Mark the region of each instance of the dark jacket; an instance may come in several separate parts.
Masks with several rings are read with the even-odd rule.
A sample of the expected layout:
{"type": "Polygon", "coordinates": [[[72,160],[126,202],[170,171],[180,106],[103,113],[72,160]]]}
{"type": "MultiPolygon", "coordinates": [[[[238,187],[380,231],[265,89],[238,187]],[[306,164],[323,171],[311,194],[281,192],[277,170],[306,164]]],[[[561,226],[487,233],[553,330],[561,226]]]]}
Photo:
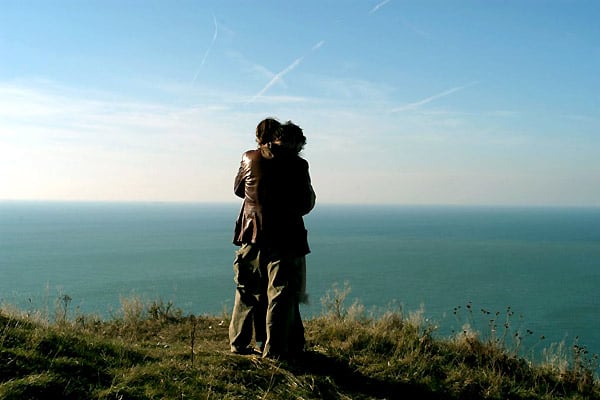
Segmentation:
{"type": "Polygon", "coordinates": [[[302,217],[311,211],[315,202],[315,194],[311,185],[308,162],[294,153],[288,153],[278,148],[251,150],[244,153],[234,184],[234,193],[244,200],[236,225],[233,243],[239,245],[246,243],[258,244],[265,248],[290,256],[301,256],[310,252],[307,239],[307,234],[302,217]]]}

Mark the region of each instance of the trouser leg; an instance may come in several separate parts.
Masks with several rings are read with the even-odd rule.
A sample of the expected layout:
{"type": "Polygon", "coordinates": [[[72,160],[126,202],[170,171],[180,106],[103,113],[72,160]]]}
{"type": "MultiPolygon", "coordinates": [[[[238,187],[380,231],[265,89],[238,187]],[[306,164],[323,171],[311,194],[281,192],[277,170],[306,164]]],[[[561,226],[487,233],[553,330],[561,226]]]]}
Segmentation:
{"type": "Polygon", "coordinates": [[[284,260],[279,259],[268,263],[267,267],[268,279],[268,286],[267,291],[268,303],[266,319],[267,337],[263,353],[263,357],[277,357],[286,354],[288,350],[288,338],[293,311],[292,294],[289,287],[289,269],[284,260]]]}
{"type": "Polygon", "coordinates": [[[268,285],[267,290],[268,303],[266,319],[267,333],[267,339],[262,357],[272,357],[285,356],[292,350],[296,350],[297,344],[290,342],[300,340],[294,336],[301,333],[303,341],[303,329],[298,306],[298,295],[300,290],[302,261],[297,258],[276,258],[270,261],[267,266],[268,285]]]}
{"type": "Polygon", "coordinates": [[[255,308],[254,313],[254,329],[255,341],[260,347],[261,352],[266,342],[267,335],[266,324],[266,318],[268,302],[266,293],[267,289],[266,283],[263,287],[258,303],[255,308]]]}
{"type": "Polygon", "coordinates": [[[242,296],[239,291],[236,291],[232,316],[229,327],[229,336],[231,351],[234,352],[243,352],[250,344],[252,337],[252,313],[253,309],[251,305],[248,305],[248,301],[244,301],[242,296]]]}
{"type": "Polygon", "coordinates": [[[263,303],[263,298],[264,284],[262,284],[264,274],[261,270],[260,259],[260,253],[256,247],[251,245],[243,245],[236,253],[236,255],[233,267],[234,271],[234,280],[236,283],[236,290],[232,315],[229,327],[229,336],[231,351],[236,352],[243,352],[250,346],[252,339],[254,325],[256,322],[257,340],[259,335],[264,335],[264,329],[265,313],[263,303]]]}
{"type": "Polygon", "coordinates": [[[307,301],[306,288],[306,262],[304,256],[294,260],[295,267],[291,278],[291,285],[295,291],[295,295],[293,300],[294,304],[293,305],[294,309],[289,341],[289,351],[293,353],[299,353],[303,351],[305,343],[304,328],[300,312],[299,302],[307,301]]]}

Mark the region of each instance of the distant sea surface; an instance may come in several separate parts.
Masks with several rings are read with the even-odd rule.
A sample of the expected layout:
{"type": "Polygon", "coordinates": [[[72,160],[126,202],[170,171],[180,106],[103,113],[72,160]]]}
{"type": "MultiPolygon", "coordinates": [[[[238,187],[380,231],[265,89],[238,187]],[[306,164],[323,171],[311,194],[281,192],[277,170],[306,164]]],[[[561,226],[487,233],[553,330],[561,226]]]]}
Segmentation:
{"type": "MultiPolygon", "coordinates": [[[[305,316],[318,315],[322,309],[320,300],[336,282],[341,289],[346,281],[351,289],[347,305],[358,299],[368,311],[378,312],[390,307],[402,307],[407,313],[423,308],[425,316],[445,334],[459,329],[469,320],[476,329],[489,333],[488,320],[499,312],[502,326],[508,306],[513,313],[510,324],[536,338],[544,336],[546,345],[564,340],[569,346],[576,338],[593,353],[600,353],[600,208],[433,207],[427,206],[345,206],[319,205],[306,219],[312,253],[307,257],[310,304],[301,309],[305,316]]],[[[239,210],[239,204],[15,202],[0,202],[0,303],[28,310],[54,310],[57,299],[67,294],[71,299],[70,313],[92,313],[107,317],[119,313],[121,298],[170,301],[187,313],[218,314],[231,309],[234,292],[232,261],[236,247],[231,244],[234,221],[239,210]]]]}

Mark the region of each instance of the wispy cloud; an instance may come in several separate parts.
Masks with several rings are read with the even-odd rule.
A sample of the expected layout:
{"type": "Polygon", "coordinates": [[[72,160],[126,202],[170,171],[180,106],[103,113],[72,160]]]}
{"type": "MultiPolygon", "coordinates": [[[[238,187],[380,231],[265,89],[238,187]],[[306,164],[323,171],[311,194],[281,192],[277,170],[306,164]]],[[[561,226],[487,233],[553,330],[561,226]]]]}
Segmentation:
{"type": "Polygon", "coordinates": [[[391,110],[393,112],[399,112],[416,109],[424,105],[434,101],[465,89],[478,83],[479,82],[473,82],[466,85],[460,86],[455,87],[436,94],[415,102],[409,103],[391,110]]]}
{"type": "Polygon", "coordinates": [[[369,14],[372,14],[376,12],[381,8],[387,4],[391,0],[384,0],[373,7],[369,12],[369,14]]]}
{"type": "MultiPolygon", "coordinates": [[[[288,66],[284,69],[278,73],[274,75],[272,79],[247,103],[251,103],[268,91],[274,84],[282,80],[284,76],[296,68],[304,59],[307,55],[303,55],[295,60],[288,66]]],[[[322,47],[325,42],[324,40],[321,40],[312,47],[310,51],[315,51],[322,47]]]]}
{"type": "Polygon", "coordinates": [[[213,14],[214,27],[214,31],[212,40],[207,49],[205,52],[199,67],[192,81],[192,84],[195,83],[198,77],[200,72],[203,67],[210,52],[217,39],[218,35],[218,26],[216,17],[213,14]]]}

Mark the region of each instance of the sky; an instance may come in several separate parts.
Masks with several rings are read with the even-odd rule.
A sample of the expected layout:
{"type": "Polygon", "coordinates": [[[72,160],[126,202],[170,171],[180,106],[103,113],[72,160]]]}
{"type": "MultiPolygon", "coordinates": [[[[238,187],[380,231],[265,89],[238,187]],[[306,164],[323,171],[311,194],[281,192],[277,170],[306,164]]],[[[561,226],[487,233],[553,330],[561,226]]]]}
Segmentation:
{"type": "Polygon", "coordinates": [[[254,135],[256,124],[265,117],[291,120],[302,127],[309,141],[302,155],[308,160],[318,203],[444,205],[600,206],[600,1],[487,0],[483,1],[319,0],[286,1],[178,0],[0,0],[0,200],[27,200],[234,202],[233,183],[243,152],[256,146],[254,135]]]}

